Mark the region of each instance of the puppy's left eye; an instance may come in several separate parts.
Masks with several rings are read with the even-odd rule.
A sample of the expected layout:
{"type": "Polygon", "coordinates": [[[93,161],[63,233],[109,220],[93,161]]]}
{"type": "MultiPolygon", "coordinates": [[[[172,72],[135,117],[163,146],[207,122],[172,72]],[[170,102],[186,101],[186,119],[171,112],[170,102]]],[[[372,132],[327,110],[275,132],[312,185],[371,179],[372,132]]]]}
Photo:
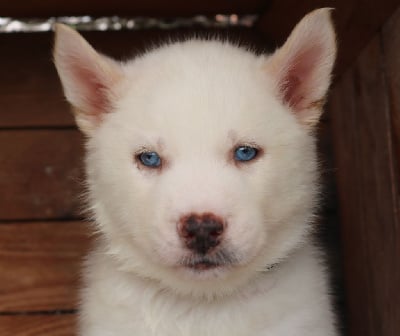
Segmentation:
{"type": "Polygon", "coordinates": [[[160,167],[161,163],[161,159],[158,153],[153,151],[148,151],[144,152],[143,152],[137,155],[137,159],[141,162],[140,163],[147,167],[152,168],[156,168],[160,167]]]}
{"type": "Polygon", "coordinates": [[[256,158],[258,153],[258,149],[254,147],[248,146],[239,146],[241,147],[237,147],[234,152],[234,159],[241,162],[250,161],[256,158]]]}

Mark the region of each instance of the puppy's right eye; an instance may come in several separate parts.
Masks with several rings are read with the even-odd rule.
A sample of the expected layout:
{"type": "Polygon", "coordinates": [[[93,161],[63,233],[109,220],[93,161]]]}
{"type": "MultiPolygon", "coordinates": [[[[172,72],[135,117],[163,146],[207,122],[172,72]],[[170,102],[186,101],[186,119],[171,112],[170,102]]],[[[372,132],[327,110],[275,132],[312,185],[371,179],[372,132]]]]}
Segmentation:
{"type": "Polygon", "coordinates": [[[243,162],[250,161],[256,158],[257,155],[259,150],[257,148],[249,146],[244,145],[244,146],[237,147],[234,152],[234,158],[236,161],[243,162]]]}
{"type": "Polygon", "coordinates": [[[161,166],[161,159],[158,153],[153,151],[145,151],[147,152],[143,152],[137,155],[137,160],[143,165],[150,168],[157,168],[161,166]]]}

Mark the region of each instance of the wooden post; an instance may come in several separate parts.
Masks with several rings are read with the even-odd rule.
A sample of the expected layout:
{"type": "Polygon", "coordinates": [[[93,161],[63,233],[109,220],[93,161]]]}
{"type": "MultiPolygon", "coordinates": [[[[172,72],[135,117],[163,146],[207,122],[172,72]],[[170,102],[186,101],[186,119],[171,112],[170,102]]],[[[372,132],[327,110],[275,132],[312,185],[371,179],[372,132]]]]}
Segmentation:
{"type": "Polygon", "coordinates": [[[361,53],[351,68],[343,74],[332,90],[329,107],[331,120],[337,170],[337,180],[341,214],[341,226],[344,261],[346,295],[348,311],[348,329],[350,336],[400,336],[400,231],[399,208],[399,173],[397,162],[396,135],[398,140],[399,130],[395,123],[399,116],[400,66],[399,38],[397,38],[397,47],[391,45],[400,27],[400,11],[396,15],[396,23],[386,27],[383,35],[378,33],[361,53]],[[382,40],[390,45],[385,55],[382,45],[382,40]]]}

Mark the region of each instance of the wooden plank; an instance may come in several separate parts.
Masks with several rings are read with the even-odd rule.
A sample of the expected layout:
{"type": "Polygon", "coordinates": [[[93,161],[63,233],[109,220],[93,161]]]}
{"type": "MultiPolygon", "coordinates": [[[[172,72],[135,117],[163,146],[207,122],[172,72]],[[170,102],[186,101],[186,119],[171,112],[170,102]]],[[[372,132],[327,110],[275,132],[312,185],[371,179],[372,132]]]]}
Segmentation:
{"type": "MultiPolygon", "coordinates": [[[[19,127],[73,126],[74,122],[68,105],[63,96],[61,86],[52,59],[51,53],[53,42],[53,34],[49,33],[32,34],[0,34],[0,44],[2,48],[0,55],[0,62],[2,66],[2,80],[0,84],[0,104],[2,111],[0,118],[0,127],[6,128],[19,127]],[[30,52],[27,58],[24,50],[30,52]]],[[[125,58],[141,50],[150,43],[160,38],[160,34],[153,32],[142,34],[135,32],[90,32],[84,34],[97,49],[114,57],[125,58]]]]}
{"type": "Polygon", "coordinates": [[[2,66],[0,88],[0,104],[1,108],[0,127],[18,127],[25,124],[36,126],[40,126],[52,123],[60,125],[72,125],[73,119],[69,112],[69,107],[65,102],[62,94],[61,87],[57,79],[57,75],[51,60],[51,34],[0,34],[0,43],[2,51],[0,55],[0,62],[2,66]]]}
{"type": "Polygon", "coordinates": [[[351,1],[343,0],[293,0],[289,1],[273,1],[259,22],[258,28],[267,36],[269,40],[276,42],[278,46],[283,43],[296,23],[307,13],[317,8],[327,7],[336,8],[333,12],[334,20],[338,35],[339,50],[336,68],[336,73],[339,77],[354,61],[373,36],[381,27],[399,5],[399,0],[387,0],[383,1],[373,0],[355,0],[351,1]]]}
{"type": "Polygon", "coordinates": [[[72,336],[76,335],[76,315],[72,314],[66,315],[39,315],[29,316],[23,315],[19,316],[0,316],[0,332],[2,336],[72,336]]]}
{"type": "Polygon", "coordinates": [[[382,63],[383,62],[379,36],[375,36],[361,54],[354,66],[340,80],[332,91],[330,105],[337,170],[337,177],[341,215],[341,225],[345,278],[347,295],[348,327],[350,336],[374,336],[378,335],[395,336],[400,335],[400,297],[397,293],[400,280],[399,260],[400,256],[400,230],[396,197],[398,186],[393,179],[393,171],[392,128],[382,63]]]}
{"type": "Polygon", "coordinates": [[[395,13],[385,26],[383,30],[383,37],[384,59],[388,88],[392,126],[392,130],[394,150],[396,154],[393,159],[395,160],[395,174],[397,177],[398,184],[400,184],[400,33],[400,6],[395,13]]]}
{"type": "MultiPolygon", "coordinates": [[[[60,83],[53,64],[51,55],[53,35],[49,33],[34,33],[32,34],[0,34],[0,44],[2,52],[0,54],[0,62],[2,66],[0,86],[0,104],[1,108],[0,121],[0,128],[70,126],[74,124],[70,109],[63,96],[60,83]]],[[[225,37],[260,48],[265,48],[265,43],[261,35],[250,29],[212,30],[192,29],[180,29],[171,31],[149,30],[137,32],[128,31],[114,32],[88,32],[82,33],[96,49],[115,58],[124,60],[143,51],[151,46],[157,45],[167,38],[172,40],[179,39],[195,35],[204,36],[216,35],[225,37]]]]}
{"type": "Polygon", "coordinates": [[[69,218],[79,216],[79,202],[78,197],[82,190],[81,185],[82,177],[82,138],[78,130],[42,130],[40,131],[6,131],[0,132],[0,220],[8,220],[42,218],[69,218]]]}
{"type": "Polygon", "coordinates": [[[236,13],[259,13],[265,6],[265,1],[261,0],[241,0],[231,1],[227,0],[199,1],[171,0],[167,1],[157,0],[139,0],[133,1],[119,0],[115,0],[111,2],[106,0],[89,0],[85,1],[73,0],[68,1],[32,0],[28,2],[20,0],[11,2],[3,0],[0,4],[0,12],[3,16],[26,17],[69,16],[70,15],[88,15],[99,16],[106,15],[137,16],[141,15],[150,16],[185,16],[201,14],[236,13]]]}
{"type": "Polygon", "coordinates": [[[74,221],[72,222],[31,222],[0,224],[0,313],[21,311],[26,312],[60,310],[67,310],[76,308],[77,302],[77,292],[81,263],[82,259],[88,248],[89,240],[89,233],[88,223],[74,221]]]}

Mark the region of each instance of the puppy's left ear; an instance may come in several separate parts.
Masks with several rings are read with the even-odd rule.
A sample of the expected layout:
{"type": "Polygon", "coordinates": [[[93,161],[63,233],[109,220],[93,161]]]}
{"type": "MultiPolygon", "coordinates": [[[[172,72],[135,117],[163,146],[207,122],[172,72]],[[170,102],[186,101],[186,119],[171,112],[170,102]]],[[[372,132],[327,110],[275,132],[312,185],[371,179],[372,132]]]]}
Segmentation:
{"type": "Polygon", "coordinates": [[[307,127],[312,128],[318,121],[321,114],[325,96],[329,87],[331,74],[336,54],[336,40],[334,31],[330,16],[331,9],[327,8],[323,8],[314,11],[305,16],[296,26],[287,40],[284,45],[266,60],[265,68],[268,74],[276,85],[276,93],[283,103],[291,108],[300,122],[307,127]]]}

